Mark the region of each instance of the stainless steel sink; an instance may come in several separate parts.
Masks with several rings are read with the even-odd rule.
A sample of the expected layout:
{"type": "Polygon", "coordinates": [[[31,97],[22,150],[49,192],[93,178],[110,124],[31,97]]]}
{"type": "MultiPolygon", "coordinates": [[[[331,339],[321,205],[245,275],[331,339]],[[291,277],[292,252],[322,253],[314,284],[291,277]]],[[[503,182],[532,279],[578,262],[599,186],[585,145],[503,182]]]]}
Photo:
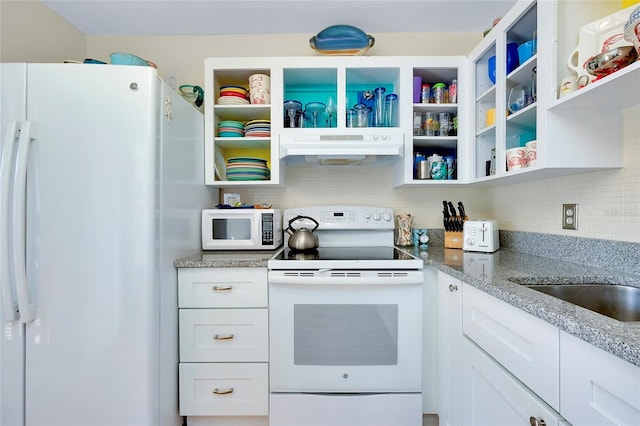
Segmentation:
{"type": "Polygon", "coordinates": [[[640,288],[622,285],[604,284],[562,284],[558,285],[538,284],[526,285],[527,287],[552,296],[568,302],[624,322],[633,322],[640,321],[640,288]]]}

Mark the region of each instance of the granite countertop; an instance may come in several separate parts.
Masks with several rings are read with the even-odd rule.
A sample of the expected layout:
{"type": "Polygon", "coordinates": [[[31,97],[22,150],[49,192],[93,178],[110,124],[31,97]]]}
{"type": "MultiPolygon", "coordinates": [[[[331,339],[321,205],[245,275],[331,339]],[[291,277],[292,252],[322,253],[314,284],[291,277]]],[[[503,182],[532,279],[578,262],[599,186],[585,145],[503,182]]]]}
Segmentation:
{"type": "Polygon", "coordinates": [[[255,251],[245,250],[230,250],[228,251],[207,251],[196,253],[190,256],[174,261],[174,266],[181,268],[214,268],[237,267],[267,267],[267,261],[279,250],[259,250],[255,251]]]}
{"type": "MultiPolygon", "coordinates": [[[[425,265],[433,267],[554,325],[565,331],[586,341],[635,365],[640,366],[640,322],[624,323],[523,286],[528,283],[560,283],[591,282],[621,284],[640,287],[640,276],[601,267],[591,267],[583,264],[557,260],[502,248],[494,253],[474,253],[430,245],[427,251],[409,247],[409,252],[425,261],[425,265]]],[[[175,267],[266,267],[268,259],[277,251],[221,251],[217,252],[201,252],[174,262],[175,267]]]]}

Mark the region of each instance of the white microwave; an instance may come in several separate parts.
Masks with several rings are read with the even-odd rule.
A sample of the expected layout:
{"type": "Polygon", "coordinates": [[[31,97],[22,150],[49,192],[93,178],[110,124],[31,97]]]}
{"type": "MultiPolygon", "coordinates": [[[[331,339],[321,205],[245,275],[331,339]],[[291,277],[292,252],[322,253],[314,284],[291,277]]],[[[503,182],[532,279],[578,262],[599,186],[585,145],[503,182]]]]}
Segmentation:
{"type": "Polygon", "coordinates": [[[275,209],[204,209],[202,213],[202,250],[268,250],[278,248],[282,243],[282,211],[275,209]]]}

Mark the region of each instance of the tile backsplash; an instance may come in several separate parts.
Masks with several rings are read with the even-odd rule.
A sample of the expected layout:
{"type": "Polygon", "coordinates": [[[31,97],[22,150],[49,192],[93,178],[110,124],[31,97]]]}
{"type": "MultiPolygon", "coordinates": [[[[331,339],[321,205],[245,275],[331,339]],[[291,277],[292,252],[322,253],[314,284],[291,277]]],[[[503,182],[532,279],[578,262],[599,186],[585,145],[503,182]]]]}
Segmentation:
{"type": "Polygon", "coordinates": [[[470,219],[497,219],[500,230],[521,231],[633,242],[640,242],[640,119],[640,105],[624,110],[624,169],[594,172],[517,184],[496,186],[492,188],[460,186],[424,186],[392,188],[392,168],[352,167],[292,167],[288,169],[285,188],[238,189],[233,191],[241,194],[243,202],[258,203],[266,202],[283,209],[300,206],[335,204],[392,207],[396,213],[402,212],[414,214],[414,227],[442,228],[442,200],[463,201],[470,219]],[[578,203],[578,230],[562,230],[562,203],[578,203]]]}

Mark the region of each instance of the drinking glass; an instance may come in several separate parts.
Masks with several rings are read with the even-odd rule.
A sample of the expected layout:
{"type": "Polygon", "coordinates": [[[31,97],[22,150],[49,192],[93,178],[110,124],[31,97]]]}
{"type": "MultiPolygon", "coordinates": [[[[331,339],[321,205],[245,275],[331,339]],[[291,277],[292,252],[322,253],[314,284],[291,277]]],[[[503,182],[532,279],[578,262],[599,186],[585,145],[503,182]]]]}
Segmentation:
{"type": "Polygon", "coordinates": [[[312,127],[317,129],[318,125],[318,115],[321,113],[326,111],[326,104],[319,102],[310,102],[305,105],[305,109],[312,115],[312,127]]]}
{"type": "Polygon", "coordinates": [[[333,127],[332,120],[333,115],[336,111],[336,105],[335,101],[333,97],[329,97],[327,100],[326,105],[326,112],[328,116],[328,127],[333,127]]]}
{"type": "Polygon", "coordinates": [[[369,108],[364,104],[355,104],[354,108],[356,112],[357,119],[356,120],[356,127],[368,127],[369,123],[369,108]]]}
{"type": "Polygon", "coordinates": [[[511,113],[514,113],[520,110],[526,106],[527,96],[527,92],[525,88],[521,85],[517,85],[510,89],[510,92],[508,102],[508,107],[511,113]]]}
{"type": "Polygon", "coordinates": [[[384,126],[387,127],[394,127],[398,126],[397,121],[397,110],[398,96],[395,94],[390,94],[385,97],[385,104],[384,117],[385,115],[384,126]]]}
{"type": "Polygon", "coordinates": [[[376,127],[384,127],[384,107],[385,95],[386,89],[383,87],[379,87],[374,90],[374,124],[372,124],[376,127]]]}
{"type": "Polygon", "coordinates": [[[299,101],[293,100],[288,100],[284,102],[284,107],[287,112],[289,120],[289,127],[292,128],[296,127],[296,117],[298,112],[302,110],[302,105],[299,101]]]}

